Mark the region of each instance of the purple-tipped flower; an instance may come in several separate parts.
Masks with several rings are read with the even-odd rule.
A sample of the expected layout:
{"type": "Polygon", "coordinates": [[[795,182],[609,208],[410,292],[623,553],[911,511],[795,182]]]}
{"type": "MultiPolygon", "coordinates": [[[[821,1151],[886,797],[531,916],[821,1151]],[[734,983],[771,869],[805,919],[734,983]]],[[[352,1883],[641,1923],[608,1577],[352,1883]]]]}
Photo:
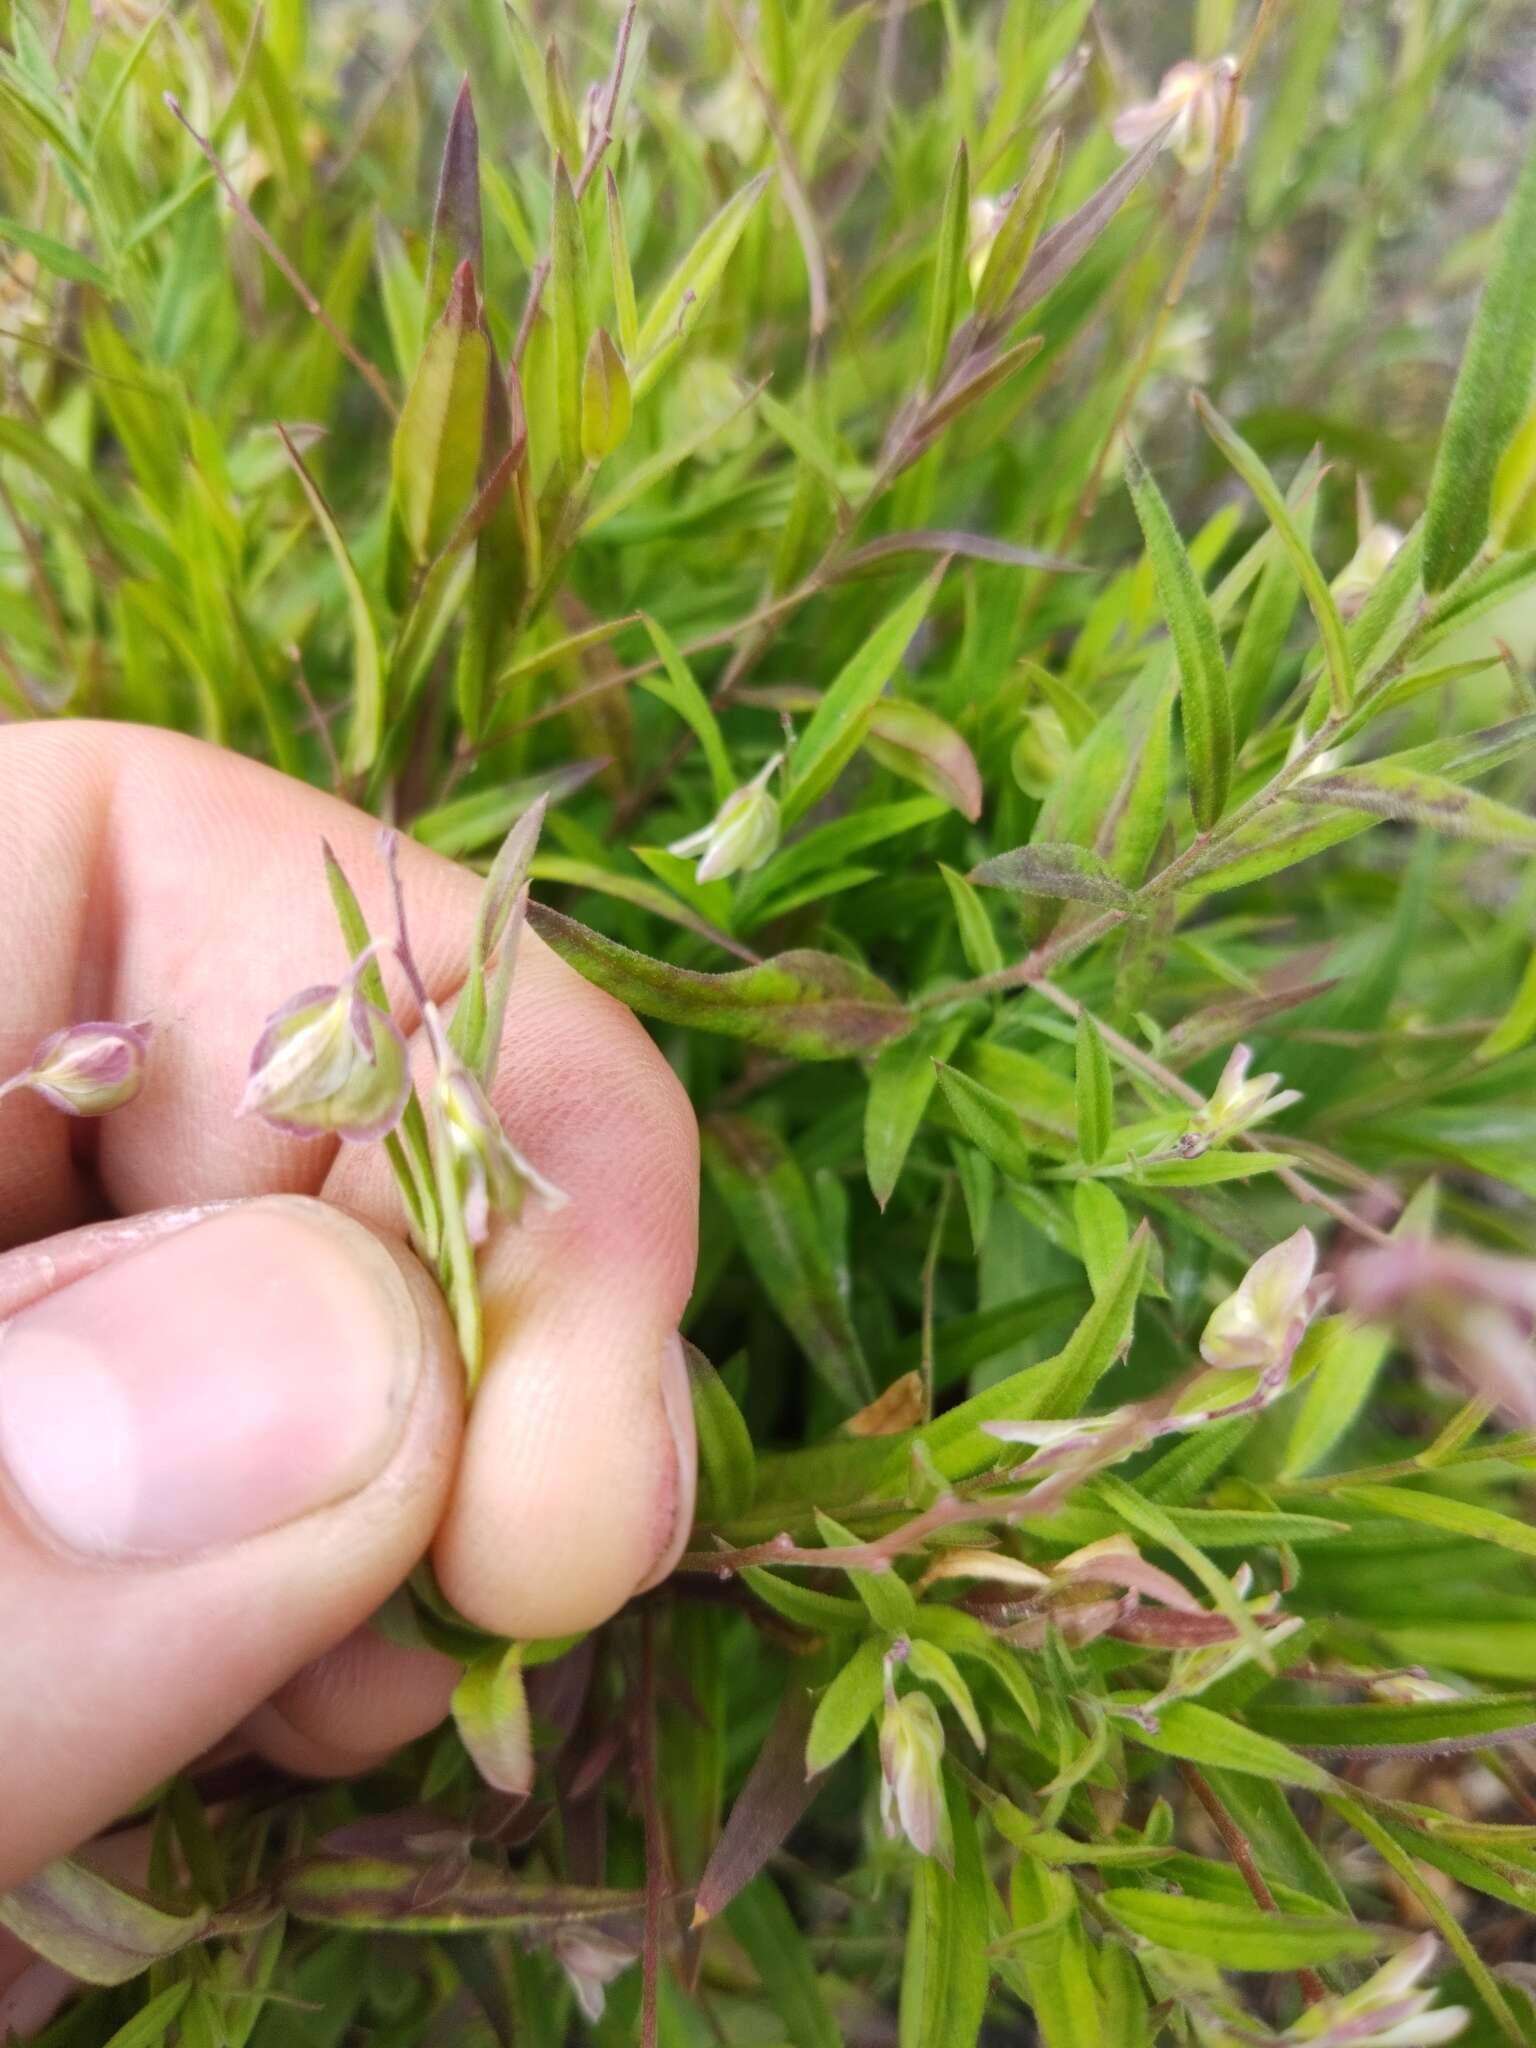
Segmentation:
{"type": "Polygon", "coordinates": [[[150,1032],[149,1025],[94,1021],[72,1025],[50,1035],[36,1048],[29,1066],[0,1087],[0,1095],[25,1086],[64,1113],[80,1117],[96,1117],[125,1106],[139,1093],[144,1077],[150,1032]]]}
{"type": "Polygon", "coordinates": [[[904,1834],[921,1855],[934,1856],[948,1868],[953,1858],[952,1838],[942,1779],[944,1733],[938,1710],[929,1695],[916,1691],[897,1696],[887,1666],[886,1701],[878,1740],[882,1770],[882,1821],[888,1837],[904,1834]]]}
{"type": "Polygon", "coordinates": [[[386,1136],[401,1119],[409,1093],[410,1077],[404,1037],[390,1014],[365,998],[358,981],[369,955],[364,955],[341,984],[303,990],[269,1017],[252,1054],[249,1078],[237,1114],[257,1116],[290,1135],[309,1137],[331,1134],[350,1142],[366,1142],[386,1136]]]}
{"type": "Polygon", "coordinates": [[[1457,2038],[1471,2021],[1470,2010],[1460,2006],[1434,2007],[1435,1989],[1418,1989],[1419,1982],[1434,1961],[1438,1945],[1435,1934],[1426,1933],[1401,1950],[1354,1991],[1329,1998],[1310,2008],[1280,2039],[1299,2048],[1436,2048],[1457,2038]]]}
{"type": "Polygon", "coordinates": [[[634,1950],[598,1929],[574,1925],[558,1929],[551,1942],[552,1951],[566,1974],[586,2021],[595,2024],[604,2014],[607,1985],[637,1960],[634,1950]]]}
{"type": "Polygon", "coordinates": [[[1536,1262],[1484,1252],[1463,1243],[1406,1236],[1349,1257],[1340,1271],[1340,1291],[1346,1306],[1371,1321],[1391,1321],[1426,1366],[1455,1374],[1475,1395],[1497,1406],[1522,1429],[1536,1428],[1536,1262]]]}
{"type": "MultiPolygon", "coordinates": [[[[1208,62],[1185,60],[1175,64],[1162,76],[1155,99],[1123,109],[1112,124],[1114,140],[1124,148],[1139,146],[1166,127],[1165,145],[1187,171],[1201,172],[1211,165],[1229,100],[1236,89],[1237,66],[1229,55],[1208,62]]],[[[1236,144],[1241,144],[1247,123],[1247,101],[1239,99],[1236,116],[1236,144]]]]}
{"type": "Polygon", "coordinates": [[[438,1063],[434,1099],[462,1203],[466,1232],[472,1245],[485,1242],[491,1211],[516,1221],[530,1193],[551,1210],[562,1206],[567,1198],[513,1146],[483,1088],[453,1051],[433,1008],[429,1007],[427,1021],[438,1063]]]}

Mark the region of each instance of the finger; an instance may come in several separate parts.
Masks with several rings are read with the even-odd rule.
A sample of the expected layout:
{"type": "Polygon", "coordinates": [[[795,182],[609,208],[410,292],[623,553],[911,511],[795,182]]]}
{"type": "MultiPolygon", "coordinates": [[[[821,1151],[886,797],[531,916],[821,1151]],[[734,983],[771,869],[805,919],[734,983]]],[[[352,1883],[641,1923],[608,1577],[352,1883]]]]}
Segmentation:
{"type": "MultiPolygon", "coordinates": [[[[413,1566],[439,1517],[450,1480],[462,1394],[448,1320],[436,1290],[406,1252],[335,1209],[304,1199],[274,1197],[165,1230],[41,1298],[29,1288],[35,1261],[22,1261],[19,1292],[29,1301],[0,1328],[0,1584],[8,1683],[0,1690],[0,1889],[79,1841],[225,1734],[304,1665],[353,1631],[413,1566]]],[[[13,1284],[0,1260],[0,1307],[13,1284]]]]}
{"type": "MultiPolygon", "coordinates": [[[[435,1556],[446,1593],[474,1619],[506,1634],[557,1635],[598,1622],[666,1566],[686,1539],[694,1483],[691,1408],[674,1334],[691,1284],[696,1244],[697,1134],[685,1095],[637,1021],[527,936],[521,946],[494,1099],[516,1144],[571,1198],[564,1210],[495,1234],[482,1260],[489,1340],[487,1370],[471,1419],[462,1473],[435,1556]]],[[[120,1210],[283,1188],[326,1192],[384,1228],[400,1226],[399,1204],[379,1150],[297,1141],[229,1116],[265,1013],[298,987],[337,978],[341,953],[317,858],[322,835],[337,847],[377,935],[393,927],[371,822],[311,790],[177,736],[73,725],[0,733],[0,818],[34,817],[46,846],[31,866],[0,838],[0,903],[21,905],[3,935],[25,952],[65,940],[79,953],[71,1008],[51,977],[52,1011],[36,1003],[13,1039],[18,1063],[37,1036],[85,1013],[157,1019],[162,1030],[142,1097],[101,1124],[95,1168],[107,1201],[120,1210]]],[[[407,843],[401,868],[427,985],[446,1000],[462,976],[478,888],[476,878],[407,843]]],[[[36,1191],[37,1173],[0,1156],[0,1233],[36,1191]]],[[[50,1127],[56,1200],[81,1190],[55,1119],[50,1127]]]]}
{"type": "Polygon", "coordinates": [[[360,1772],[444,1721],[463,1666],[438,1652],[399,1646],[366,1626],[306,1665],[247,1720],[242,1732],[246,1740],[277,1767],[308,1776],[345,1776],[360,1772]]]}

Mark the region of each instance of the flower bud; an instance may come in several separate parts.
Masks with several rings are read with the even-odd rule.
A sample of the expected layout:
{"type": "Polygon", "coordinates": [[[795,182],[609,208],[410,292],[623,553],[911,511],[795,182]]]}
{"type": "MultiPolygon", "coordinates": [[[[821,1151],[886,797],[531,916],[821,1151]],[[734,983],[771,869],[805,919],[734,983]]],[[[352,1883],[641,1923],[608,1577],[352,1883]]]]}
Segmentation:
{"type": "Polygon", "coordinates": [[[466,1231],[472,1245],[486,1241],[491,1211],[516,1221],[530,1192],[552,1209],[563,1206],[566,1196],[545,1179],[511,1144],[484,1089],[448,1046],[445,1034],[433,1033],[439,1062],[434,1100],[462,1204],[466,1231]]]}
{"type": "Polygon", "coordinates": [[[777,753],[749,783],[736,790],[726,799],[708,826],[669,845],[668,852],[685,857],[700,856],[695,875],[702,884],[761,867],[777,849],[781,832],[780,808],[767,786],[783,757],[777,753]]]}
{"type": "Polygon", "coordinates": [[[942,1777],[944,1734],[938,1710],[926,1693],[910,1692],[897,1698],[888,1675],[886,1704],[881,1725],[879,1743],[882,1772],[882,1819],[887,1836],[903,1833],[921,1855],[936,1857],[948,1867],[952,1861],[952,1839],[942,1777]]]}
{"type": "Polygon", "coordinates": [[[1365,602],[1403,544],[1404,535],[1399,529],[1385,522],[1378,521],[1369,525],[1361,535],[1355,554],[1334,579],[1331,588],[1341,612],[1346,617],[1353,617],[1365,602]]]}
{"type": "Polygon", "coordinates": [[[1309,1230],[1303,1228],[1262,1255],[1247,1271],[1237,1290],[1216,1308],[1206,1325],[1199,1348],[1206,1364],[1222,1369],[1256,1371],[1270,1378],[1287,1370],[1313,1311],[1313,1284],[1318,1249],[1309,1230]]]}
{"type": "Polygon", "coordinates": [[[0,1094],[13,1087],[27,1087],[67,1114],[82,1117],[100,1116],[131,1102],[142,1087],[149,1039],[149,1026],[97,1021],[72,1025],[49,1036],[38,1046],[28,1068],[5,1085],[0,1094]]]}
{"type": "Polygon", "coordinates": [[[387,1136],[402,1116],[411,1085],[403,1035],[389,1013],[366,999],[356,985],[356,968],[345,984],[302,991],[269,1017],[252,1055],[247,1085],[237,1114],[258,1116],[277,1129],[302,1138],[333,1134],[348,1142],[365,1142],[387,1136]]]}

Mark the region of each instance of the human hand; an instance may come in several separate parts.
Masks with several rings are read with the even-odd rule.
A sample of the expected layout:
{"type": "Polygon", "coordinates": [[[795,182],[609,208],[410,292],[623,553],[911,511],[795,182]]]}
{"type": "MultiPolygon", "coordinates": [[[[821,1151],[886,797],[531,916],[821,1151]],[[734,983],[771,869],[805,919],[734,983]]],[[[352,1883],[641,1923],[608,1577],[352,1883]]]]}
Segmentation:
{"type": "MultiPolygon", "coordinates": [[[[685,1095],[635,1019],[524,934],[494,1097],[514,1141],[571,1199],[492,1235],[480,1261],[487,1330],[486,1374],[466,1419],[460,1368],[442,1299],[405,1245],[399,1200],[380,1148],[296,1140],[234,1114],[262,1019],[297,988],[336,980],[345,962],[318,864],[323,834],[351,873],[375,932],[392,929],[371,819],[254,764],[183,738],[124,727],[63,723],[0,730],[0,921],[8,981],[0,1012],[0,1079],[22,1067],[44,1035],[85,1016],[148,1020],[155,1033],[143,1092],[108,1118],[81,1123],[18,1091],[0,1109],[0,1890],[81,1841],[232,1730],[278,1763],[314,1773],[362,1768],[441,1719],[458,1669],[446,1657],[394,1648],[362,1625],[428,1548],[444,1592],[469,1619],[506,1636],[551,1637],[595,1625],[670,1570],[687,1537],[694,1497],[694,1429],[677,1326],[691,1283],[696,1249],[697,1133],[685,1095]]],[[[417,954],[434,997],[449,998],[463,969],[478,879],[408,842],[400,852],[417,954]]]]}

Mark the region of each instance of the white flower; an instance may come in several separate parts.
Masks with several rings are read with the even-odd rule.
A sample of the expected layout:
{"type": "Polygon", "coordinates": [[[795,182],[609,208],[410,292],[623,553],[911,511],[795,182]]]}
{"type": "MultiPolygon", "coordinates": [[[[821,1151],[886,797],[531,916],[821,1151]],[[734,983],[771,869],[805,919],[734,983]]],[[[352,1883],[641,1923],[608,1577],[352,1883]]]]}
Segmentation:
{"type": "Polygon", "coordinates": [[[888,1674],[886,1704],[881,1725],[879,1743],[882,1772],[882,1820],[888,1837],[903,1833],[921,1855],[934,1856],[948,1867],[952,1861],[952,1839],[942,1777],[944,1734],[938,1710],[929,1695],[916,1691],[897,1697],[888,1674]]]}
{"type": "Polygon", "coordinates": [[[438,1066],[433,1100],[462,1202],[466,1232],[472,1245],[485,1242],[491,1211],[516,1221],[530,1193],[551,1210],[562,1207],[567,1198],[512,1145],[484,1089],[454,1052],[435,1011],[429,1004],[426,1019],[438,1066]]]}
{"type": "Polygon", "coordinates": [[[1435,2048],[1458,2037],[1470,2022],[1470,2011],[1457,2005],[1432,2009],[1436,1991],[1415,1988],[1434,1960],[1437,1949],[1436,1935],[1426,1934],[1404,1948],[1355,1991],[1325,2000],[1314,2006],[1280,2038],[1295,2048],[1435,2048]]]}
{"type": "Polygon", "coordinates": [[[1237,1135],[1302,1099],[1300,1091],[1279,1089],[1280,1075],[1272,1073],[1249,1077],[1247,1070],[1253,1055],[1250,1047],[1240,1044],[1234,1048],[1209,1100],[1194,1114],[1179,1149],[1187,1156],[1195,1156],[1212,1145],[1237,1135]]]}
{"type": "Polygon", "coordinates": [[[1225,1370],[1251,1370],[1271,1379],[1287,1369],[1312,1313],[1317,1246],[1309,1230],[1303,1228],[1262,1255],[1247,1271],[1237,1290],[1216,1308],[1206,1325],[1199,1348],[1206,1364],[1225,1370]]]}
{"type": "Polygon", "coordinates": [[[700,884],[763,866],[777,848],[781,830],[779,805],[767,786],[784,757],[776,753],[750,782],[728,795],[709,825],[670,844],[667,851],[683,857],[700,856],[695,875],[700,884]]]}
{"type": "MultiPolygon", "coordinates": [[[[1236,83],[1237,65],[1229,55],[1207,63],[1186,60],[1175,65],[1163,75],[1155,99],[1126,108],[1115,119],[1112,130],[1116,142],[1129,149],[1148,140],[1166,126],[1169,130],[1165,144],[1185,169],[1195,173],[1208,168],[1213,159],[1222,122],[1236,83]]],[[[1235,146],[1240,146],[1247,126],[1247,100],[1237,100],[1235,146]]]]}
{"type": "Polygon", "coordinates": [[[390,1014],[365,998],[358,981],[369,955],[364,954],[341,985],[303,990],[268,1018],[252,1054],[247,1085],[236,1114],[258,1116],[278,1129],[303,1138],[331,1133],[347,1141],[364,1142],[386,1136],[400,1120],[409,1092],[409,1071],[403,1036],[390,1014]]]}

